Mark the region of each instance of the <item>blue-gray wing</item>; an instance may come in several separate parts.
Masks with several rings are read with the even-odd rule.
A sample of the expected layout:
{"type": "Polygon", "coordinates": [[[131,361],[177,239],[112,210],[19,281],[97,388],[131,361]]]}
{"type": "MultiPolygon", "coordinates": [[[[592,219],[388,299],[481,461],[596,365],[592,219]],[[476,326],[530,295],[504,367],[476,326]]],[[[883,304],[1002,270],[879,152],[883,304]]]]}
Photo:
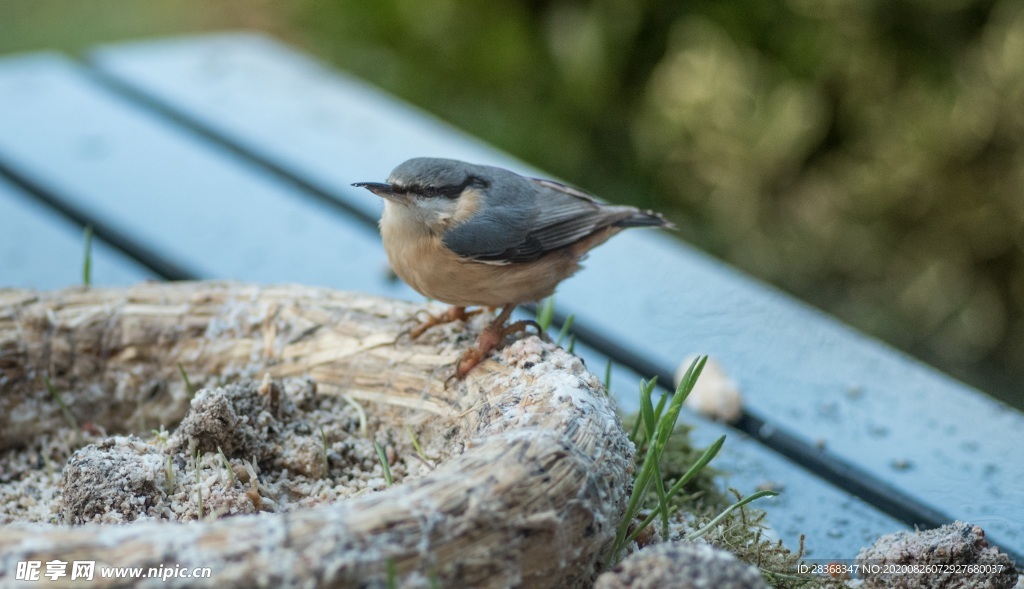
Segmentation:
{"type": "Polygon", "coordinates": [[[522,263],[536,260],[548,253],[570,246],[608,227],[669,226],[662,216],[631,207],[606,205],[599,202],[590,195],[569,186],[548,180],[517,178],[523,182],[512,182],[492,185],[488,193],[489,199],[483,211],[466,223],[451,230],[445,234],[443,241],[455,254],[483,262],[499,264],[522,263]]]}

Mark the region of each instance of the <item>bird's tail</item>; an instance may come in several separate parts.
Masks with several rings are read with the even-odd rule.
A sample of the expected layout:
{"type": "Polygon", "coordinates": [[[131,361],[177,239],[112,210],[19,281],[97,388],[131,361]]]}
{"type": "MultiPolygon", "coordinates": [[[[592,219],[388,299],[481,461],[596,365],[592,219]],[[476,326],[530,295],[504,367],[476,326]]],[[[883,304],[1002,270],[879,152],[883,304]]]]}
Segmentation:
{"type": "Polygon", "coordinates": [[[612,226],[621,228],[642,227],[661,227],[669,229],[675,229],[675,225],[666,219],[659,213],[648,210],[634,210],[632,214],[612,224],[612,226]]]}

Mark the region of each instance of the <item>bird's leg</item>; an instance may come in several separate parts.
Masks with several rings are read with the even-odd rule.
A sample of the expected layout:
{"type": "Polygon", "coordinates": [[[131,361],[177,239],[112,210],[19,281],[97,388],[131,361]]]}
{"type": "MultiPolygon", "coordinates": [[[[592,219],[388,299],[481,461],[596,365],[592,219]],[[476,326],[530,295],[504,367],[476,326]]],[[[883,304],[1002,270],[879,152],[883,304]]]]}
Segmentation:
{"type": "Polygon", "coordinates": [[[504,307],[499,315],[481,333],[478,337],[476,346],[467,350],[459,360],[454,377],[458,379],[464,378],[467,373],[483,360],[489,352],[496,348],[508,334],[523,330],[531,322],[525,321],[517,322],[508,327],[504,325],[517,305],[511,304],[504,307]]]}
{"type": "Polygon", "coordinates": [[[483,309],[477,309],[473,311],[466,311],[466,307],[456,306],[451,306],[442,313],[438,315],[427,314],[427,319],[414,327],[404,332],[399,336],[407,334],[411,340],[415,340],[430,328],[441,324],[459,321],[466,321],[470,317],[481,312],[483,309]]]}

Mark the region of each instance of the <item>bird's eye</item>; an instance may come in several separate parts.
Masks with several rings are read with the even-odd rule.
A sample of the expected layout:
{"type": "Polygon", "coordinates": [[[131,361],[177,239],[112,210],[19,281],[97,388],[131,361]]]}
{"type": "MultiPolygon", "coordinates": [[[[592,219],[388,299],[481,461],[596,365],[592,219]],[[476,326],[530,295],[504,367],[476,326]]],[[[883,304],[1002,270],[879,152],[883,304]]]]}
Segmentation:
{"type": "Polygon", "coordinates": [[[425,186],[421,192],[424,197],[431,198],[440,198],[457,199],[460,195],[464,188],[463,186],[425,186]]]}
{"type": "Polygon", "coordinates": [[[454,200],[459,198],[462,193],[465,189],[470,187],[477,188],[486,188],[489,184],[484,180],[475,176],[470,176],[464,183],[457,185],[436,186],[432,185],[423,185],[415,187],[415,192],[424,198],[445,198],[454,200]]]}

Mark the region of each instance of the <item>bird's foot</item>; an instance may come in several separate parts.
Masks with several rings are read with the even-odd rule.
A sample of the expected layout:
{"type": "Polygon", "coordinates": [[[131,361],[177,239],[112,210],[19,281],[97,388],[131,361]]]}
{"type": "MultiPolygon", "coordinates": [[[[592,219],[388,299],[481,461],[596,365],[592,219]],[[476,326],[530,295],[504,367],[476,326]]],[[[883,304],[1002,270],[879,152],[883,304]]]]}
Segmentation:
{"type": "Polygon", "coordinates": [[[467,311],[465,307],[451,306],[439,315],[434,315],[422,310],[415,315],[416,318],[421,314],[426,314],[427,318],[414,326],[401,332],[396,339],[396,342],[404,336],[408,336],[410,340],[415,340],[432,327],[443,324],[458,321],[465,321],[474,315],[482,312],[482,308],[471,311],[467,311]]]}
{"type": "Polygon", "coordinates": [[[504,308],[500,315],[481,332],[474,347],[465,351],[457,364],[455,373],[452,378],[460,381],[493,350],[497,348],[508,335],[526,331],[531,327],[535,328],[539,336],[547,340],[549,339],[536,321],[530,320],[520,320],[506,326],[505,324],[515,305],[511,305],[504,308]]]}
{"type": "Polygon", "coordinates": [[[493,323],[480,334],[474,347],[466,350],[458,362],[453,379],[461,380],[475,367],[493,350],[500,344],[504,337],[504,328],[499,324],[496,329],[493,323]]]}
{"type": "Polygon", "coordinates": [[[536,330],[536,335],[545,341],[551,341],[551,339],[538,322],[534,320],[521,320],[513,323],[504,328],[503,331],[502,337],[521,332],[525,332],[531,327],[536,330]]]}

